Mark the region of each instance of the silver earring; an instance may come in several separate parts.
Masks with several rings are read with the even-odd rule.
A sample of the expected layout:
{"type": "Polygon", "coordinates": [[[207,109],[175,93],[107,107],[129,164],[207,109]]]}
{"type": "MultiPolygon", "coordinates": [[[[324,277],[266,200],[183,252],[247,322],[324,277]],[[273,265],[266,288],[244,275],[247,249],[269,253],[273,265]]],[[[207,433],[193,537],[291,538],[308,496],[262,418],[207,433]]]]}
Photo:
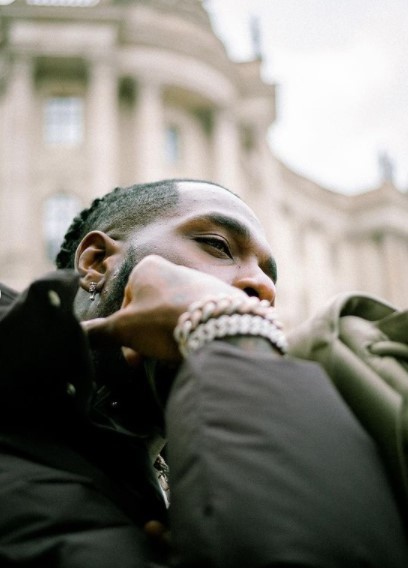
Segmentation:
{"type": "Polygon", "coordinates": [[[95,300],[95,296],[96,292],[97,283],[92,281],[89,286],[90,300],[93,301],[95,300]]]}

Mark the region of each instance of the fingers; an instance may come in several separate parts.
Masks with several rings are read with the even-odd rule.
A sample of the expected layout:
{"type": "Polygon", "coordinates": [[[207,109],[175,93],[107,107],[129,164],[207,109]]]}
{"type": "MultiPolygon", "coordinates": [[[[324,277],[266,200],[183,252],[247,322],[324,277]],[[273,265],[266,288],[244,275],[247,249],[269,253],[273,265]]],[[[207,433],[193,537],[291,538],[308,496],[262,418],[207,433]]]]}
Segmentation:
{"type": "Polygon", "coordinates": [[[111,322],[106,318],[97,318],[80,322],[81,327],[87,336],[92,347],[100,347],[115,344],[119,344],[115,337],[114,331],[111,322]]]}
{"type": "Polygon", "coordinates": [[[171,541],[170,536],[170,532],[164,524],[156,520],[152,520],[147,522],[144,526],[144,530],[147,536],[154,542],[163,549],[169,549],[171,541]]]}
{"type": "Polygon", "coordinates": [[[134,350],[128,347],[122,347],[122,352],[127,363],[130,367],[135,368],[139,367],[143,360],[143,358],[141,354],[134,350]]]}
{"type": "MultiPolygon", "coordinates": [[[[115,337],[111,323],[108,323],[106,318],[98,318],[81,322],[81,326],[87,335],[90,343],[94,347],[106,346],[121,343],[115,337]]],[[[127,364],[131,367],[135,368],[139,367],[143,360],[142,355],[133,349],[129,347],[122,346],[122,352],[127,364]]]]}
{"type": "Polygon", "coordinates": [[[80,323],[82,328],[83,328],[86,333],[91,333],[99,328],[100,328],[104,321],[104,318],[96,318],[94,319],[81,321],[80,323]]]}

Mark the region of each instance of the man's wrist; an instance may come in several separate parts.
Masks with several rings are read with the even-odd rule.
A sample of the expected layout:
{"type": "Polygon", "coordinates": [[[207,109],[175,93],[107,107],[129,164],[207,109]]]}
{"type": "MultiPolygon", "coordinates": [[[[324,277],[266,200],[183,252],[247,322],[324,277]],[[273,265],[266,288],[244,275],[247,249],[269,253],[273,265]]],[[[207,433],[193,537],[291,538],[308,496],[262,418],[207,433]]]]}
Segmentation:
{"type": "Polygon", "coordinates": [[[282,358],[283,356],[278,349],[274,347],[272,343],[267,339],[263,337],[259,336],[245,335],[229,336],[221,338],[215,340],[219,341],[223,341],[229,343],[238,347],[246,352],[253,353],[266,353],[273,356],[275,358],[282,358]]]}
{"type": "Polygon", "coordinates": [[[249,336],[258,337],[269,341],[276,350],[282,354],[286,353],[287,343],[279,322],[276,317],[275,311],[268,301],[260,300],[256,297],[219,296],[219,297],[206,298],[190,305],[187,311],[180,316],[174,332],[174,336],[183,357],[196,350],[211,341],[228,337],[249,336]]]}

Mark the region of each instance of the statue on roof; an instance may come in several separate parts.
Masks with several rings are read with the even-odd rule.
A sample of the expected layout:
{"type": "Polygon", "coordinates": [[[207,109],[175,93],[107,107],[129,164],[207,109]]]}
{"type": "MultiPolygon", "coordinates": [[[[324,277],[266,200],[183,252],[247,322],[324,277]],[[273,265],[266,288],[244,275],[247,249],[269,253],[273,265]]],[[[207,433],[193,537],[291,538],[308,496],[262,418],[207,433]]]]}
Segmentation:
{"type": "Polygon", "coordinates": [[[262,56],[261,35],[259,17],[254,15],[252,15],[249,22],[250,28],[250,32],[253,50],[254,54],[254,58],[258,60],[262,60],[262,56]]]}
{"type": "Polygon", "coordinates": [[[394,184],[395,165],[388,152],[386,151],[381,151],[378,156],[378,163],[380,171],[380,174],[382,182],[386,182],[394,184]]]}

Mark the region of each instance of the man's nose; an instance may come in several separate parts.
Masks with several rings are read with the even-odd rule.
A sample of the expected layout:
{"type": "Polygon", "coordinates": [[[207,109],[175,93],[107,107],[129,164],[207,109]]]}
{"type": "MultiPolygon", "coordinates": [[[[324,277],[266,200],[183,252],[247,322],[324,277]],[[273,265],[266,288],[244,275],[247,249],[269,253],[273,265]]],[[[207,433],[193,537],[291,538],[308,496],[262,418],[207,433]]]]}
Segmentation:
{"type": "Polygon", "coordinates": [[[232,285],[243,291],[249,296],[255,296],[262,300],[268,300],[273,306],[276,295],[276,287],[272,280],[258,267],[254,274],[238,275],[232,285]]]}

